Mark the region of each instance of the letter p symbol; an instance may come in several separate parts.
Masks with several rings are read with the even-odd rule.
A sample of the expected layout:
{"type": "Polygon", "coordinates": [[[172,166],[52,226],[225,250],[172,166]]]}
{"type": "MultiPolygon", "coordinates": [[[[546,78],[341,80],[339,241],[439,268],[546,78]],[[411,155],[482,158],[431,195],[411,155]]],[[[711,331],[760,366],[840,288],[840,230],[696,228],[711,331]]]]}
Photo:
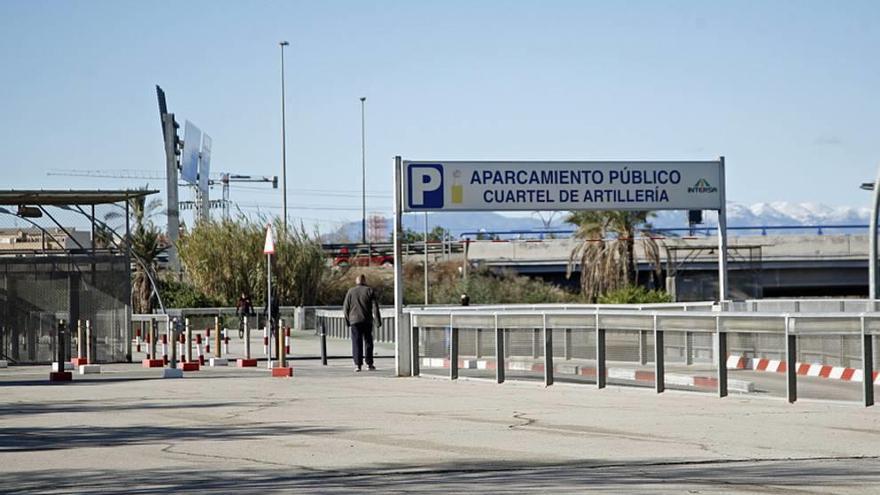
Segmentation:
{"type": "Polygon", "coordinates": [[[438,164],[410,164],[407,171],[408,175],[408,203],[410,208],[442,208],[444,205],[443,170],[442,165],[438,164]]]}

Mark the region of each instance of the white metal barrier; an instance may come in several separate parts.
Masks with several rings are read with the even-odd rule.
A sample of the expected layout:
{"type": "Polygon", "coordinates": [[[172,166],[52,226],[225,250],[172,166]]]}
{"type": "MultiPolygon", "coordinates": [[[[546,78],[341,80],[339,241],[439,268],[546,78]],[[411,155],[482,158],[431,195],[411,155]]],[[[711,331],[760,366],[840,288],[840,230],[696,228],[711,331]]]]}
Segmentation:
{"type": "MultiPolygon", "coordinates": [[[[545,384],[550,385],[554,380],[554,338],[557,333],[566,339],[574,332],[592,332],[595,336],[596,383],[599,388],[606,387],[607,332],[635,332],[641,336],[640,341],[650,339],[654,365],[655,390],[659,393],[665,390],[666,334],[672,332],[710,337],[713,342],[712,354],[716,368],[718,395],[722,397],[728,394],[728,378],[727,363],[729,338],[745,334],[778,336],[784,343],[783,359],[790,364],[786,370],[786,394],[789,402],[797,401],[797,369],[793,364],[798,362],[798,338],[821,337],[855,337],[858,342],[863,387],[862,392],[863,403],[867,406],[874,404],[874,336],[880,333],[880,313],[750,313],[713,311],[627,310],[596,307],[592,310],[574,309],[525,310],[521,309],[411,309],[410,314],[413,376],[420,373],[419,332],[423,329],[447,329],[449,378],[457,379],[460,365],[460,330],[478,330],[494,334],[496,381],[505,382],[505,359],[510,355],[511,347],[506,339],[512,331],[531,330],[535,336],[535,346],[540,348],[544,360],[543,369],[545,384]]],[[[639,350],[640,358],[650,347],[646,345],[639,350]]],[[[534,346],[531,354],[539,356],[534,346]]]]}

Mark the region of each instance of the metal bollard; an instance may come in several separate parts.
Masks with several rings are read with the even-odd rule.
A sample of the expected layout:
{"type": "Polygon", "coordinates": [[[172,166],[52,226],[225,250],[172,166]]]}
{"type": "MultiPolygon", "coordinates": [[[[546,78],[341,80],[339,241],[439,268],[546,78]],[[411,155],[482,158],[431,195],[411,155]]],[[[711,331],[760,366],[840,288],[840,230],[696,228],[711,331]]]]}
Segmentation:
{"type": "Polygon", "coordinates": [[[77,320],[77,358],[84,358],[86,353],[85,348],[85,332],[82,320],[77,320]]]}
{"type": "Polygon", "coordinates": [[[243,322],[244,326],[245,342],[245,359],[251,359],[250,340],[250,330],[249,326],[248,317],[244,315],[243,322]]]}
{"type": "Polygon", "coordinates": [[[496,358],[496,380],[499,384],[505,382],[505,358],[504,331],[502,328],[498,328],[497,323],[497,314],[495,317],[495,336],[496,358]]]}
{"type": "Polygon", "coordinates": [[[186,362],[193,362],[192,349],[192,331],[189,318],[185,318],[185,358],[186,362]]]}
{"type": "Polygon", "coordinates": [[[459,364],[458,360],[459,354],[459,329],[452,327],[450,330],[451,333],[450,338],[450,347],[449,351],[450,355],[449,359],[450,363],[450,379],[454,380],[458,378],[459,374],[459,364]]]}
{"type": "Polygon", "coordinates": [[[324,318],[321,318],[319,323],[320,335],[320,345],[321,359],[322,365],[326,366],[328,364],[327,357],[327,339],[324,318]]]}
{"type": "Polygon", "coordinates": [[[156,342],[158,335],[158,323],[155,318],[151,318],[150,323],[150,359],[156,359],[156,342]]]}
{"type": "Polygon", "coordinates": [[[219,316],[215,316],[214,321],[215,343],[215,349],[214,351],[216,359],[222,357],[221,351],[220,336],[220,320],[219,316]]]}
{"type": "Polygon", "coordinates": [[[179,345],[177,341],[178,339],[178,328],[179,322],[177,318],[174,318],[169,326],[168,331],[170,334],[169,342],[171,349],[171,356],[168,362],[169,367],[173,369],[177,367],[177,346],[179,345]]]}
{"type": "Polygon", "coordinates": [[[58,368],[57,371],[61,372],[65,372],[64,361],[64,336],[66,325],[64,320],[59,320],[57,328],[56,341],[56,360],[58,364],[58,368]]]}
{"type": "Polygon", "coordinates": [[[95,364],[95,359],[93,347],[93,338],[90,320],[86,320],[85,324],[86,342],[86,356],[88,364],[95,364]]]}

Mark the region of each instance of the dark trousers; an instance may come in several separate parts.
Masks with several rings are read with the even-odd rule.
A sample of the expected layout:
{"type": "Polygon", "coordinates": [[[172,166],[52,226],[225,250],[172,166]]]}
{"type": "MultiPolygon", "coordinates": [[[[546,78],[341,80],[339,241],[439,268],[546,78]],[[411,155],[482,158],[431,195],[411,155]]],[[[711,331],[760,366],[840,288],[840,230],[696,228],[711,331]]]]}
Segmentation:
{"type": "Polygon", "coordinates": [[[366,362],[367,366],[373,366],[373,333],[372,324],[368,322],[350,325],[352,344],[352,355],[355,365],[360,368],[364,361],[364,354],[366,354],[366,362]]]}

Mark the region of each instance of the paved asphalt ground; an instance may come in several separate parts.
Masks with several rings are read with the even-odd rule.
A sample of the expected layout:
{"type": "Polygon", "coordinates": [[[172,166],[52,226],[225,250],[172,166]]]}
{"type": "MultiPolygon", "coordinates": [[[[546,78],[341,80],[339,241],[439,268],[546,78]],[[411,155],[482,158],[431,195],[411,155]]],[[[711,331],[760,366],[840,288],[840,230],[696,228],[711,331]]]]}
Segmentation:
{"type": "MultiPolygon", "coordinates": [[[[640,388],[610,387],[601,391],[589,386],[561,384],[548,388],[533,382],[494,384],[489,381],[394,378],[392,358],[379,358],[377,372],[353,373],[349,360],[334,360],[325,368],[316,360],[295,360],[293,379],[270,378],[266,369],[215,368],[189,373],[182,379],[157,379],[158,372],[131,365],[106,365],[104,375],[76,376],[73,384],[47,385],[48,367],[19,367],[0,370],[0,493],[201,493],[216,494],[412,492],[443,493],[704,493],[781,493],[785,494],[880,493],[880,410],[842,402],[799,401],[796,405],[754,394],[718,398],[702,394],[674,391],[658,394],[640,388]]],[[[331,355],[344,352],[345,342],[332,343],[331,355]]]]}

